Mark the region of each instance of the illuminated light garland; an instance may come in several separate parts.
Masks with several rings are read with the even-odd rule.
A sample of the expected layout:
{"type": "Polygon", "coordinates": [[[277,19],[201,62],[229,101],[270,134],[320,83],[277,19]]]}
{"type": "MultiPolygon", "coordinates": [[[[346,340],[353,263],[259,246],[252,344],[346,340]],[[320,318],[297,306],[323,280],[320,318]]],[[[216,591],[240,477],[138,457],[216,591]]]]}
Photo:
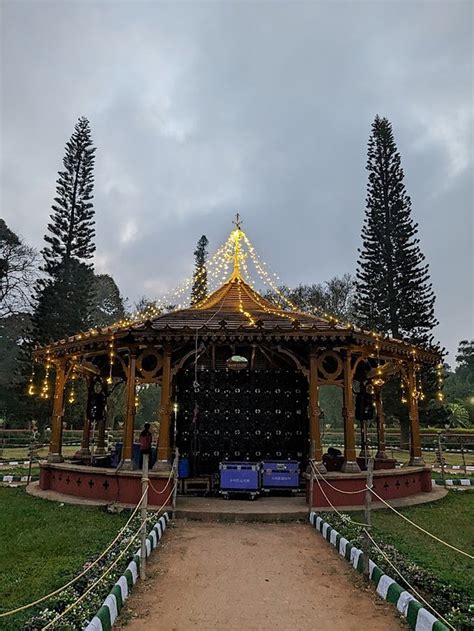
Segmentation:
{"type": "Polygon", "coordinates": [[[28,382],[27,392],[28,396],[34,396],[35,394],[35,387],[34,383],[35,373],[35,367],[33,362],[32,368],[32,372],[28,382]]]}
{"type": "Polygon", "coordinates": [[[417,396],[418,400],[422,401],[425,399],[425,395],[423,391],[423,389],[421,373],[419,365],[418,364],[415,368],[415,381],[417,393],[417,396]]]}
{"type": "Polygon", "coordinates": [[[140,390],[140,386],[136,385],[135,386],[134,391],[135,389],[135,395],[134,402],[135,410],[138,409],[140,403],[139,396],[140,390]]]}
{"type": "Polygon", "coordinates": [[[72,369],[72,373],[71,380],[72,381],[71,385],[71,389],[69,394],[68,401],[69,404],[73,404],[76,400],[75,388],[76,372],[76,366],[74,365],[72,369]]]}
{"type": "Polygon", "coordinates": [[[376,347],[377,354],[377,358],[376,377],[373,381],[373,384],[380,387],[384,385],[385,381],[383,377],[383,371],[380,362],[380,344],[378,339],[377,338],[375,349],[376,347]]]}
{"type": "Polygon", "coordinates": [[[408,402],[406,391],[405,381],[404,380],[403,376],[402,374],[401,381],[401,403],[403,404],[407,404],[408,402]]]}
{"type": "Polygon", "coordinates": [[[112,385],[113,381],[113,370],[115,353],[114,350],[114,340],[113,335],[110,339],[109,344],[109,374],[106,380],[107,385],[112,385]]]}
{"type": "Polygon", "coordinates": [[[42,387],[40,393],[40,398],[44,399],[48,399],[50,395],[50,389],[49,378],[51,367],[50,350],[49,352],[49,348],[46,352],[45,376],[43,380],[42,387]]]}
{"type": "MultiPolygon", "coordinates": [[[[330,323],[372,336],[376,341],[377,361],[376,375],[373,384],[382,386],[384,382],[383,369],[380,362],[380,340],[387,337],[375,331],[362,329],[349,322],[340,319],[318,306],[308,312],[300,309],[278,287],[279,276],[271,271],[266,262],[261,259],[246,234],[242,230],[237,216],[236,227],[224,242],[200,269],[196,270],[173,290],[172,289],[153,305],[140,312],[136,312],[103,329],[91,328],[88,332],[77,335],[74,339],[79,340],[107,332],[111,334],[109,349],[110,370],[107,383],[112,383],[114,354],[113,339],[114,333],[162,314],[164,309],[173,304],[173,310],[189,307],[190,293],[194,284],[207,274],[207,284],[194,295],[195,300],[194,309],[206,304],[209,293],[214,293],[213,285],[218,289],[224,282],[230,282],[228,272],[230,260],[236,260],[239,276],[254,289],[253,299],[264,312],[297,321],[296,314],[318,313],[330,323]],[[271,289],[283,308],[276,304],[274,309],[261,302],[246,260],[251,260],[259,279],[271,289]]],[[[238,309],[252,324],[256,324],[255,315],[245,310],[242,295],[242,288],[239,282],[238,287],[239,296],[238,309]]],[[[49,376],[50,362],[47,356],[47,369],[40,395],[43,399],[49,397],[49,376]]],[[[438,389],[436,397],[439,401],[443,401],[442,384],[442,363],[437,367],[438,389]]],[[[412,394],[422,400],[425,396],[415,373],[415,389],[412,394]]],[[[28,394],[33,394],[34,390],[33,378],[29,381],[28,394]]],[[[405,385],[402,379],[402,401],[406,398],[405,385]]],[[[416,359],[416,349],[412,351],[414,363],[416,359]]]]}
{"type": "Polygon", "coordinates": [[[443,385],[444,370],[444,366],[442,362],[441,362],[436,365],[437,386],[436,399],[440,402],[444,402],[444,395],[442,391],[443,385]]]}
{"type": "Polygon", "coordinates": [[[246,316],[249,322],[252,326],[254,326],[256,322],[250,313],[244,309],[242,300],[241,285],[241,281],[239,278],[237,281],[238,296],[239,304],[239,310],[242,314],[246,316]]]}

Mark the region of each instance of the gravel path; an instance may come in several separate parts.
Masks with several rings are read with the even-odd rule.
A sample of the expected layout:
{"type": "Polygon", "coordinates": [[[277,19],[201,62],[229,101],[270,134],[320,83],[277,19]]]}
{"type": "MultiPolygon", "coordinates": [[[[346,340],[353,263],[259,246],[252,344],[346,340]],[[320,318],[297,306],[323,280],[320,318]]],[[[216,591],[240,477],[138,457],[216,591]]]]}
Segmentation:
{"type": "Polygon", "coordinates": [[[363,581],[322,537],[307,524],[209,523],[179,521],[177,527],[168,529],[162,544],[153,554],[148,564],[149,577],[145,583],[137,584],[120,619],[126,631],[187,631],[191,629],[202,631],[316,631],[399,631],[404,628],[391,606],[377,598],[372,589],[365,586],[363,581]]]}

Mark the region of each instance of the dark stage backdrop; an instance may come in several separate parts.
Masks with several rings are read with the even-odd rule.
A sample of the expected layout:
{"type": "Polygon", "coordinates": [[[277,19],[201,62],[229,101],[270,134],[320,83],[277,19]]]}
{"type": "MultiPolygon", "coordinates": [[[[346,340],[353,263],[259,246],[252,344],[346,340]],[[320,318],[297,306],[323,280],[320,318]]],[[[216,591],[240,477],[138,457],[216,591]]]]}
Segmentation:
{"type": "Polygon", "coordinates": [[[199,370],[198,375],[199,389],[193,387],[195,377],[193,369],[178,373],[177,388],[178,411],[177,418],[177,443],[181,456],[190,458],[192,475],[217,472],[219,463],[224,460],[240,461],[281,460],[287,459],[305,461],[308,453],[308,383],[300,371],[284,370],[243,370],[239,371],[225,370],[199,370]]]}

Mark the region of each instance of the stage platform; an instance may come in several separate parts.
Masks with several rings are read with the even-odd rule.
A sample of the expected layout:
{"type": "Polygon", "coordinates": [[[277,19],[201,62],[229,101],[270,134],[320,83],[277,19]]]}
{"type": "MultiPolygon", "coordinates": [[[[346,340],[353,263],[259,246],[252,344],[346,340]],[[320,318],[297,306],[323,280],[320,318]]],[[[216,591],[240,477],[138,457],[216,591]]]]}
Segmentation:
{"type": "MultiPolygon", "coordinates": [[[[245,514],[258,513],[263,520],[265,514],[270,513],[273,519],[278,519],[281,511],[283,520],[290,513],[298,519],[304,509],[308,510],[310,505],[327,510],[333,506],[343,509],[356,506],[363,507],[365,499],[366,472],[346,473],[332,472],[317,476],[313,481],[311,494],[311,483],[307,474],[302,475],[306,480],[306,498],[299,496],[295,498],[280,496],[260,497],[253,503],[245,498],[225,500],[206,496],[201,499],[203,508],[196,512],[206,514],[210,509],[205,508],[207,502],[218,502],[219,513],[226,514],[230,509],[222,506],[232,506],[232,514],[239,514],[238,506],[245,507],[245,514]],[[276,504],[287,507],[282,510],[261,508],[268,504],[269,508],[276,504]]],[[[41,463],[39,489],[46,492],[53,492],[58,496],[72,496],[104,505],[114,504],[135,505],[141,498],[141,471],[137,470],[130,471],[119,468],[105,468],[66,462],[61,463],[41,463]]],[[[398,469],[373,471],[373,489],[384,499],[391,502],[426,495],[429,499],[432,494],[431,469],[425,466],[409,466],[398,469]]],[[[153,508],[171,504],[173,486],[169,472],[149,471],[150,485],[147,503],[153,508]]],[[[185,502],[184,506],[193,506],[193,495],[182,495],[180,500],[185,502]]],[[[194,511],[189,509],[190,515],[194,511]]]]}

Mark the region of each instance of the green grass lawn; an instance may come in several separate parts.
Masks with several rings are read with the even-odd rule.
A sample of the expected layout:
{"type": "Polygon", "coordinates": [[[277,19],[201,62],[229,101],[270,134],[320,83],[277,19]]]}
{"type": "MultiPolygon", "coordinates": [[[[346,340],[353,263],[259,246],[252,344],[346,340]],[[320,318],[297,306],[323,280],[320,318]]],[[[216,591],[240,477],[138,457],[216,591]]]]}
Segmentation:
{"type": "MultiPolygon", "coordinates": [[[[109,514],[104,509],[66,505],[29,496],[24,489],[0,487],[0,595],[1,611],[9,610],[32,601],[58,588],[80,572],[85,561],[100,553],[114,537],[126,520],[126,515],[109,514]]],[[[28,612],[21,617],[0,619],[0,629],[10,631],[21,629],[21,621],[29,616],[28,612]]]]}
{"type": "MultiPolygon", "coordinates": [[[[23,466],[10,466],[8,467],[4,466],[0,467],[0,481],[2,476],[7,475],[24,476],[28,475],[28,466],[27,465],[23,466]]],[[[31,475],[38,477],[40,470],[39,465],[36,464],[31,467],[31,475]]]]}
{"type": "MultiPolygon", "coordinates": [[[[471,592],[474,598],[474,562],[462,555],[439,543],[410,525],[390,510],[373,510],[373,535],[375,539],[379,536],[387,543],[391,543],[402,553],[414,562],[454,585],[471,592]]],[[[430,503],[399,510],[408,518],[445,541],[469,553],[474,555],[474,490],[458,491],[450,490],[446,498],[430,503]]],[[[363,514],[359,514],[358,520],[362,520],[363,514]]]]}
{"type": "MultiPolygon", "coordinates": [[[[28,445],[23,447],[6,447],[1,450],[1,459],[6,461],[15,460],[28,460],[28,445]]],[[[66,457],[73,456],[78,450],[80,446],[64,446],[61,453],[66,457]]],[[[46,458],[50,449],[47,445],[37,450],[37,456],[40,458],[46,458]]]]}
{"type": "MultiPolygon", "coordinates": [[[[447,465],[462,465],[463,463],[461,453],[454,453],[444,452],[444,457],[447,465]]],[[[410,456],[409,451],[397,450],[393,450],[393,457],[402,462],[408,462],[410,456]]],[[[436,460],[436,452],[428,451],[424,451],[422,452],[424,460],[428,464],[434,464],[436,460]]],[[[474,464],[474,454],[469,453],[465,455],[466,464],[470,465],[474,464]]],[[[391,455],[391,450],[387,447],[387,453],[391,455]]]]}

